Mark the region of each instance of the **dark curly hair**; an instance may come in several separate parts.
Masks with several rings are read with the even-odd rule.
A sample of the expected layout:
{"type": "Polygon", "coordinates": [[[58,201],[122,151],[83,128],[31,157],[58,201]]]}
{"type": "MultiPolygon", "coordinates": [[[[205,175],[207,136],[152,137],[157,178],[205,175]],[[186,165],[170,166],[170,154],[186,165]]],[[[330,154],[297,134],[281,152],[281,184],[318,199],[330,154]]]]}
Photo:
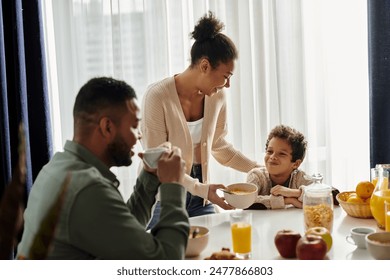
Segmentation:
{"type": "Polygon", "coordinates": [[[224,34],[220,33],[224,27],[224,24],[218,20],[210,10],[207,15],[206,14],[200,19],[195,27],[193,32],[190,33],[191,38],[196,39],[191,49],[191,66],[196,65],[199,60],[206,56],[209,61],[214,70],[221,62],[224,63],[237,59],[238,55],[238,52],[232,40],[224,34]]]}
{"type": "Polygon", "coordinates": [[[269,143],[272,138],[277,138],[284,139],[291,145],[292,149],[292,163],[299,159],[303,161],[306,153],[307,146],[307,142],[304,135],[302,133],[295,129],[285,125],[278,125],[272,129],[268,136],[266,143],[266,150],[267,150],[269,143]]]}

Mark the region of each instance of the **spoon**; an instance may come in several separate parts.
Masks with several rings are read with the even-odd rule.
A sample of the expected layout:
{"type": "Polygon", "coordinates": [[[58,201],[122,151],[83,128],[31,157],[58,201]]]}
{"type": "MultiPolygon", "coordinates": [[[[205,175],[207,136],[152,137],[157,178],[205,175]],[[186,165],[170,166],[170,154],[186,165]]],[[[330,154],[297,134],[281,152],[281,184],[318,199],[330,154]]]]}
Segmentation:
{"type": "Polygon", "coordinates": [[[192,238],[194,238],[198,235],[200,231],[198,227],[197,227],[193,230],[192,234],[192,238]]]}
{"type": "Polygon", "coordinates": [[[218,189],[221,190],[223,192],[230,194],[234,194],[234,193],[228,190],[224,189],[218,189]]]}

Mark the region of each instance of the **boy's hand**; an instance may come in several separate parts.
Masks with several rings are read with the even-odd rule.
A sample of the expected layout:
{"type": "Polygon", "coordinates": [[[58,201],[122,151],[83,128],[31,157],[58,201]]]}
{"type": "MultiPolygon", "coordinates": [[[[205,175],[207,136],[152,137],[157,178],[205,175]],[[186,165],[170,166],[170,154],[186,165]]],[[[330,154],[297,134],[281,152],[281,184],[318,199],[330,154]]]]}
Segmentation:
{"type": "Polygon", "coordinates": [[[270,193],[275,196],[280,195],[284,197],[292,197],[296,198],[300,196],[301,192],[301,190],[299,189],[292,189],[285,187],[281,185],[277,185],[272,188],[271,187],[270,193]]]}
{"type": "Polygon", "coordinates": [[[302,208],[302,202],[300,202],[297,198],[289,197],[285,197],[284,200],[285,205],[291,204],[295,207],[298,208],[302,208]]]}

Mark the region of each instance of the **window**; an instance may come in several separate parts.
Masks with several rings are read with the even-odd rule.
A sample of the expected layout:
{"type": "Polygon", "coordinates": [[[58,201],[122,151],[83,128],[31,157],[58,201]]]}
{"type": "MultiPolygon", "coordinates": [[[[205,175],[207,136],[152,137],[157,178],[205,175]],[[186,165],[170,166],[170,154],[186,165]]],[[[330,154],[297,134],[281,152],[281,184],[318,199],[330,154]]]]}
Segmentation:
{"type": "MultiPolygon", "coordinates": [[[[366,1],[360,0],[303,0],[299,1],[279,0],[263,0],[234,1],[220,0],[188,1],[174,0],[113,0],[109,1],[91,0],[56,1],[44,0],[46,21],[48,60],[55,141],[55,149],[61,150],[65,140],[72,138],[73,126],[71,113],[75,96],[81,86],[91,77],[105,75],[124,80],[134,87],[140,100],[147,85],[165,77],[183,71],[189,63],[189,51],[192,44],[189,35],[198,19],[210,9],[225,23],[225,32],[237,45],[239,56],[228,95],[229,140],[246,155],[262,163],[268,132],[276,125],[281,123],[295,127],[306,135],[309,145],[306,158],[300,168],[309,173],[321,172],[325,182],[341,189],[350,189],[358,182],[369,178],[368,77],[366,1]]],[[[228,184],[245,180],[245,175],[212,162],[210,170],[211,182],[228,184]]],[[[121,192],[125,199],[130,195],[136,176],[139,161],[135,161],[132,167],[115,169],[121,181],[121,192]]]]}

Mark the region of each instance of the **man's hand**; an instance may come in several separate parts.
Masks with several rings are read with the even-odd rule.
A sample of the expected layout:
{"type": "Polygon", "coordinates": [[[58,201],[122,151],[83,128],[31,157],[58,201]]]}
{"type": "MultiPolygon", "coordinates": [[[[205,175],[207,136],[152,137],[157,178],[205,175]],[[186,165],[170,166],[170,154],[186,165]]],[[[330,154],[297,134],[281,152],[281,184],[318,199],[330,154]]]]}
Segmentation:
{"type": "Polygon", "coordinates": [[[213,203],[226,210],[230,210],[235,209],[234,207],[227,203],[223,197],[218,196],[217,191],[219,189],[225,189],[225,186],[221,184],[211,184],[210,186],[209,184],[208,200],[213,203]]]}
{"type": "Polygon", "coordinates": [[[171,151],[167,151],[163,153],[158,162],[157,175],[161,183],[177,183],[183,185],[186,168],[185,163],[181,156],[181,151],[178,147],[173,147],[171,151]]]}
{"type": "MultiPolygon", "coordinates": [[[[157,176],[157,169],[151,168],[143,161],[143,163],[144,170],[157,176]]],[[[167,149],[167,152],[171,152],[172,148],[172,146],[170,142],[165,142],[161,144],[157,147],[163,147],[167,149]]],[[[143,160],[144,160],[144,152],[141,152],[137,155],[143,160]]]]}

